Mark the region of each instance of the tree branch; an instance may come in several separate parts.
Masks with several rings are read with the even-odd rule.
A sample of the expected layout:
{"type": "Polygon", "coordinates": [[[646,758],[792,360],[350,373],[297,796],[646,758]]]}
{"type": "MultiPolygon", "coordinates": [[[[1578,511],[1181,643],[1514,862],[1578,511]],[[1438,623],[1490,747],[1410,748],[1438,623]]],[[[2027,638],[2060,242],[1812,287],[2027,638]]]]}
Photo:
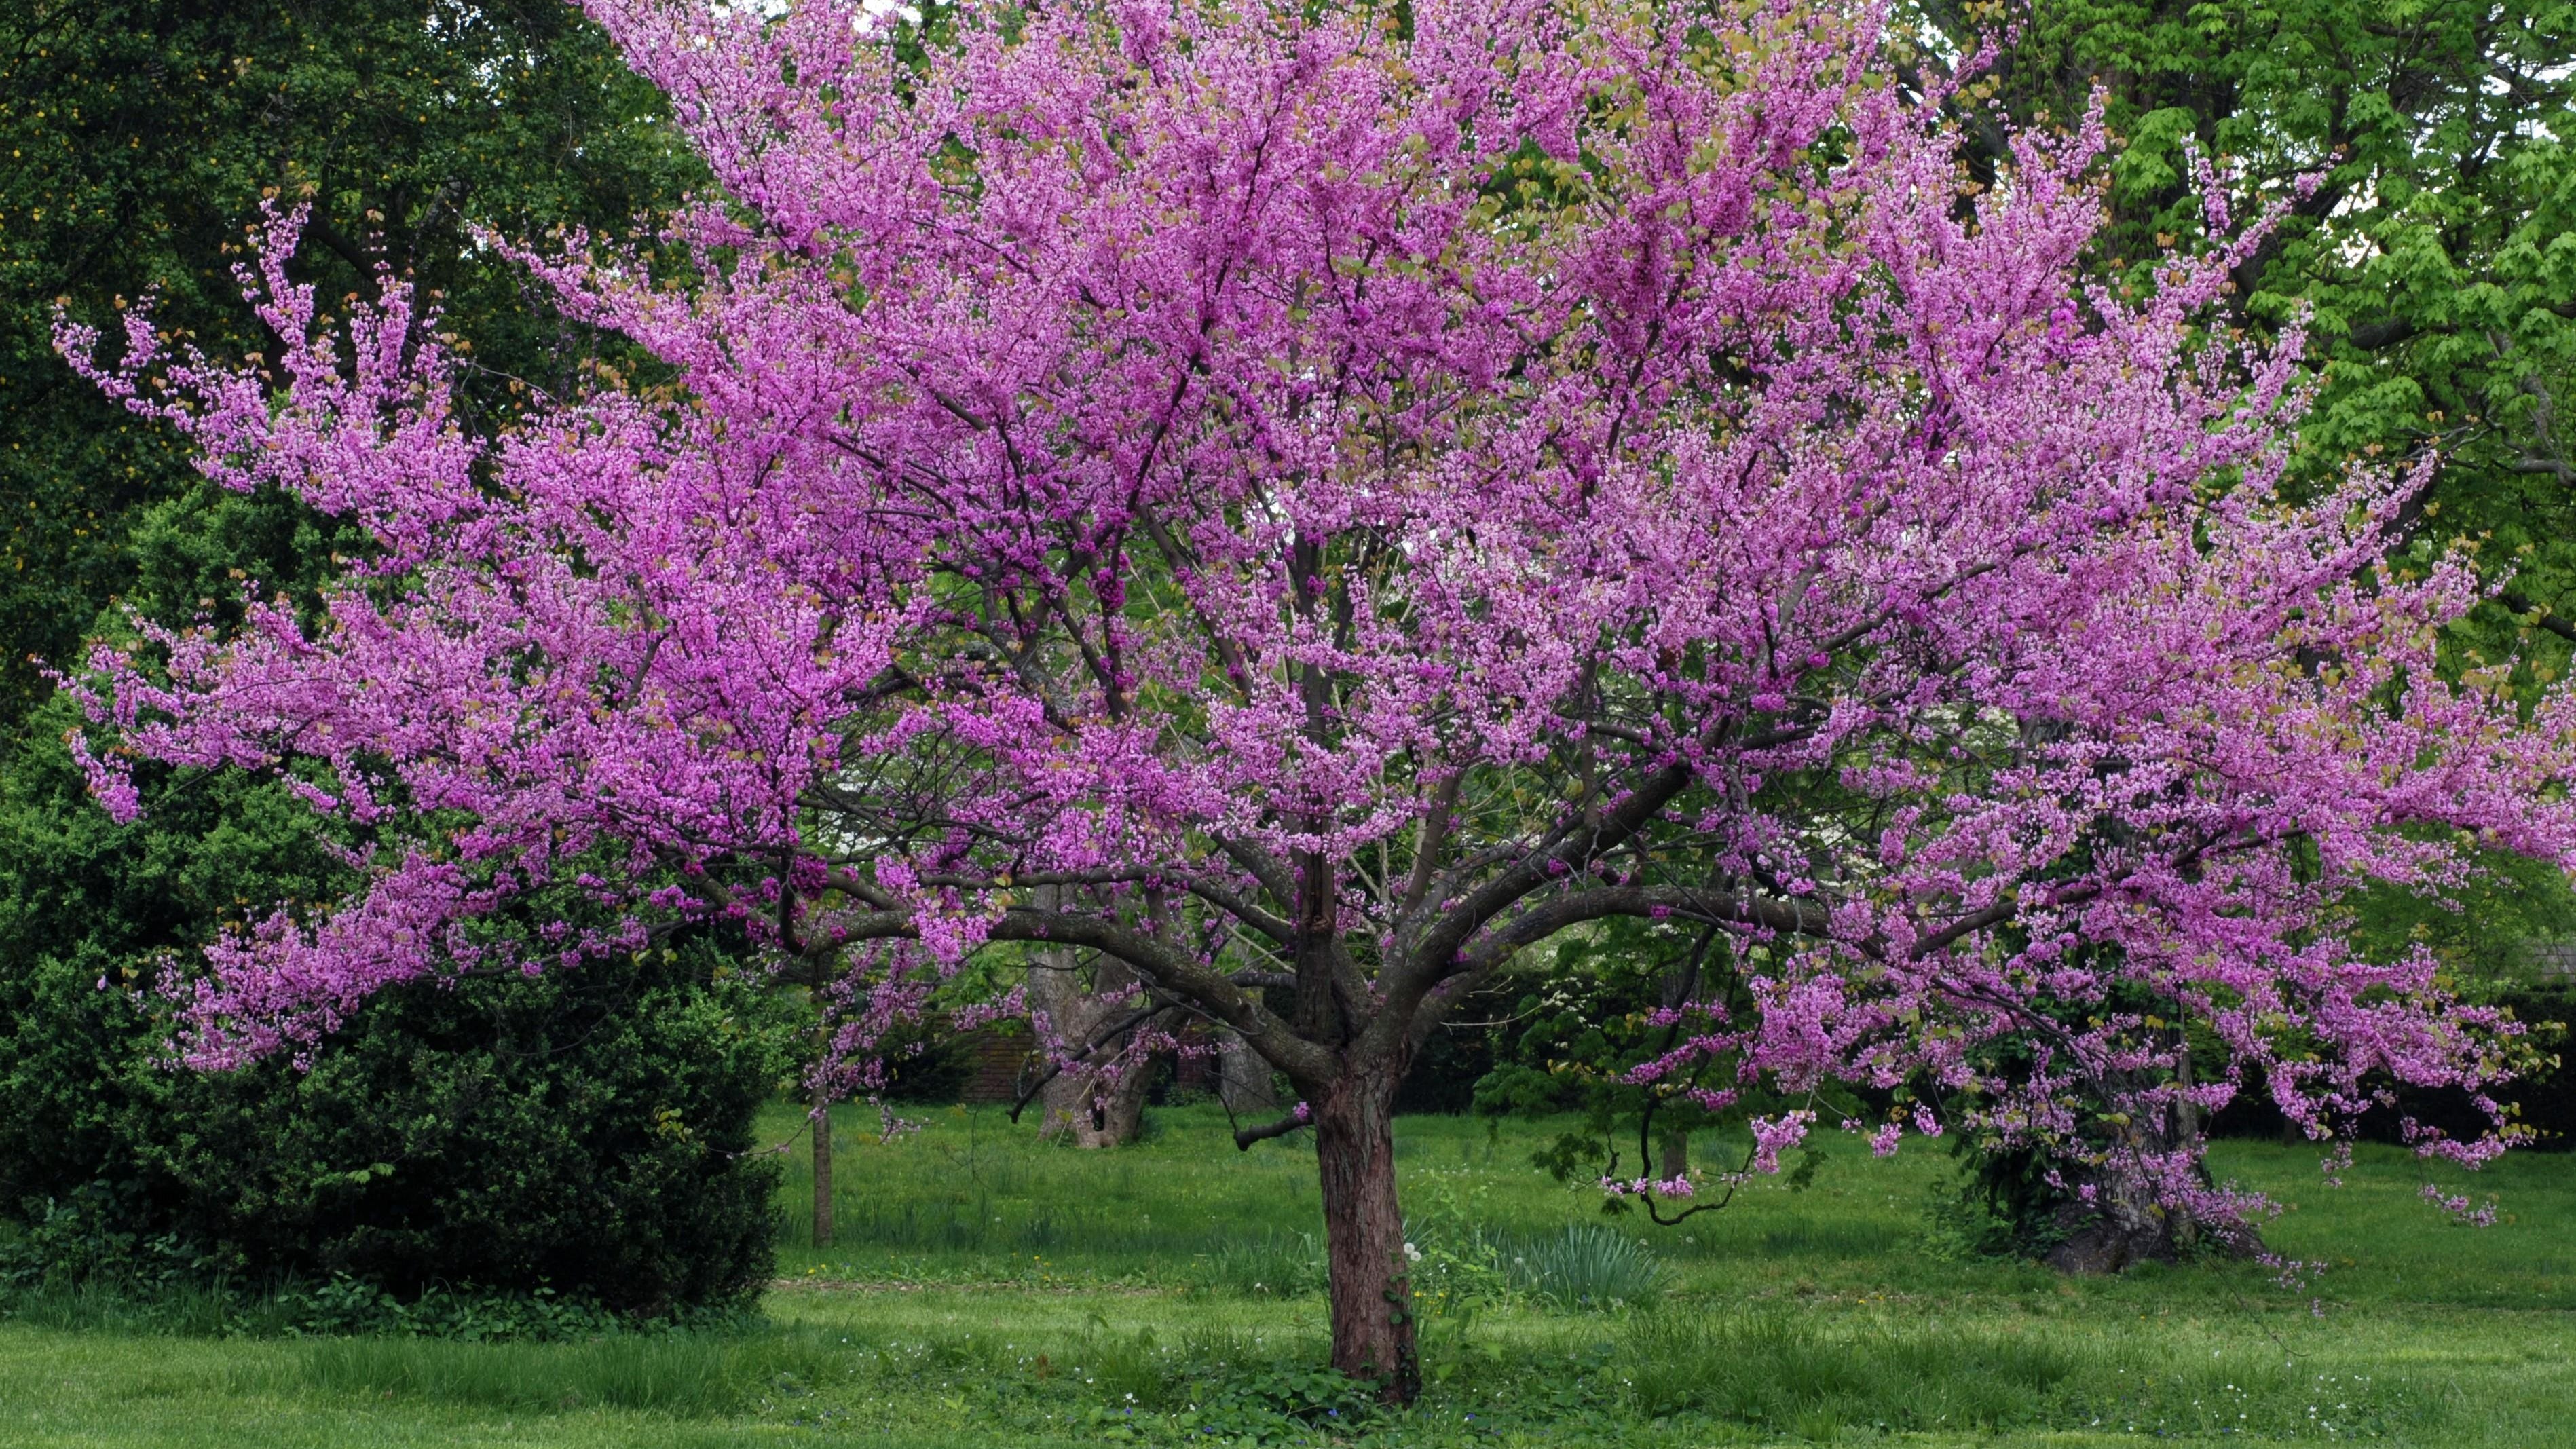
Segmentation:
{"type": "Polygon", "coordinates": [[[1310,1116],[1293,1113],[1271,1123],[1235,1130],[1234,1139],[1239,1151],[1247,1151],[1258,1142],[1283,1137],[1311,1124],[1310,1116]]]}

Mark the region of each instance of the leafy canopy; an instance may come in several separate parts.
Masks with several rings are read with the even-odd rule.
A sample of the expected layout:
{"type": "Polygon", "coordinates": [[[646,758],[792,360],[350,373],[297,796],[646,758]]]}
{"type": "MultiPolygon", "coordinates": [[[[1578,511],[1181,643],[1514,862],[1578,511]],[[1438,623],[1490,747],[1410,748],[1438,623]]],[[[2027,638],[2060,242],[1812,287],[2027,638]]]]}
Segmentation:
{"type": "MultiPolygon", "coordinates": [[[[959,6],[911,23],[836,2],[765,12],[602,0],[591,8],[674,108],[726,191],[676,224],[677,272],[605,243],[526,259],[572,310],[650,351],[668,384],[599,379],[495,433],[466,425],[454,354],[401,280],[344,307],[284,271],[301,217],[277,216],[255,274],[278,352],[240,365],[169,347],[138,317],[100,383],[187,433],[219,482],[285,490],[369,530],[374,552],[316,621],[254,597],[244,627],[167,629],[95,658],[93,788],[130,813],[129,757],[276,772],[361,845],[365,886],[328,910],[283,910],[218,946],[191,1008],[190,1057],[217,1066],[306,1041],[382,985],[461,968],[571,964],[695,915],[745,919],[784,957],[850,959],[897,1006],[990,943],[1044,942],[1118,957],[1158,996],[1229,1024],[1306,1094],[1324,1144],[1338,1363],[1364,1365],[1403,1290],[1383,1110],[1424,1032],[1526,947],[1605,918],[1678,921],[1734,940],[1742,990],[1713,991],[1654,1073],[1726,1063],[1694,1101],[1722,1111],[1742,1084],[1935,1081],[2016,1140],[2070,1144],[2100,1082],[2143,1112],[2185,1090],[2215,1106],[2247,1064],[2316,1132],[2366,1104],[2378,1080],[2484,1084],[2510,1024],[2452,1002],[2427,952],[2366,959],[2317,926],[2356,888],[2448,891],[2475,872],[2477,845],[2576,860],[2566,780],[2576,701],[2436,669],[2439,632],[2482,597],[2466,555],[2382,563],[2420,477],[2377,468],[2292,480],[2299,355],[2199,328],[2266,235],[2204,189],[2213,252],[2162,259],[2142,296],[2086,285],[2102,131],[2013,135],[1986,182],[1866,26],[1799,13],[1427,0],[1399,10],[959,6]],[[587,891],[624,915],[523,950],[479,924],[549,884],[587,891]],[[2232,1072],[2186,1090],[2158,1071],[2174,1039],[2139,995],[2207,1024],[2232,1072]],[[2010,1077],[1980,1071],[1994,1040],[2028,1043],[2010,1077]]],[[[2175,1197],[2199,1192],[2188,1149],[2137,1151],[2128,1169],[2175,1197]]],[[[1754,1122],[1765,1166],[1813,1120],[1796,1110],[1754,1122]]],[[[2423,1148],[2476,1162],[2497,1144],[2432,1137],[2423,1148]]]]}

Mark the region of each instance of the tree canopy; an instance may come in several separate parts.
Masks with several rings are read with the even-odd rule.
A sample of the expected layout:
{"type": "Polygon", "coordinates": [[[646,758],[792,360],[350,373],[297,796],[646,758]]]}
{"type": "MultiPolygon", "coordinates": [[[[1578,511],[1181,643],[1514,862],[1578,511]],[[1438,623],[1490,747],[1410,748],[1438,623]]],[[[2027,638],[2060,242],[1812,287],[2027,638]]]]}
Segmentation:
{"type": "Polygon", "coordinates": [[[0,564],[0,718],[13,724],[50,690],[35,661],[70,664],[109,600],[134,593],[146,513],[188,491],[197,477],[167,433],[124,414],[61,365],[50,336],[57,302],[93,319],[150,295],[160,324],[232,353],[268,345],[229,270],[264,194],[309,204],[311,247],[297,265],[330,296],[371,289],[379,262],[442,294],[479,351],[463,387],[479,407],[505,405],[512,376],[552,379],[591,350],[533,295],[524,275],[469,246],[468,226],[481,221],[523,234],[560,224],[621,225],[672,198],[694,178],[693,161],[661,122],[660,101],[577,14],[551,0],[97,0],[31,0],[0,15],[0,510],[5,508],[8,558],[0,564]]]}
{"type": "MultiPolygon", "coordinates": [[[[254,264],[271,351],[214,361],[129,313],[115,362],[78,326],[63,339],[111,394],[185,432],[218,482],[285,489],[370,538],[317,617],[252,591],[240,629],[193,623],[94,656],[84,760],[100,798],[130,816],[134,760],[275,773],[343,837],[365,885],[331,908],[280,911],[217,944],[189,1002],[191,1059],[218,1066],[310,1042],[378,988],[428,975],[577,964],[708,916],[746,921],[784,958],[849,960],[890,1017],[992,942],[1090,949],[1125,962],[1152,998],[1223,1022],[1297,1084],[1298,1111],[1241,1139],[1313,1125],[1325,1191],[1336,1364],[1408,1394],[1417,1380],[1388,1112],[1423,1035],[1524,948],[1607,918],[1685,922],[1738,985],[1670,1008],[1683,1038],[1640,1076],[1725,1063],[1694,1100],[1721,1111],[1741,1086],[1931,1083],[2019,1142],[2065,1144],[2105,1091],[2131,1112],[2224,1102],[2245,1068],[2318,1134],[2367,1105],[2380,1079],[2483,1086],[2513,1024],[2450,999],[2427,952],[2365,957],[2319,926],[2357,889],[2454,890],[2488,847],[2576,860],[2570,694],[2437,667],[2440,632],[2482,598],[2465,549],[2384,564],[2423,475],[2385,466],[2298,472],[2299,352],[2204,327],[2274,234],[2215,176],[2198,187],[2212,248],[2157,257],[2148,288],[2091,285],[2101,127],[1986,134],[1860,21],[1446,0],[1312,12],[961,6],[910,20],[827,2],[770,12],[600,0],[592,7],[724,183],[663,239],[684,265],[588,237],[523,258],[573,315],[631,338],[661,370],[586,378],[496,431],[468,425],[462,357],[414,286],[335,300],[286,271],[307,216],[281,208],[254,264]],[[488,925],[541,889],[578,890],[620,914],[523,942],[488,925]],[[2203,1021],[2231,1058],[2218,1081],[2177,1080],[2167,1014],[2203,1021]]],[[[2121,1169],[2172,1200],[2207,1201],[2189,1152],[2130,1142],[2121,1169]]],[[[1805,1107],[1753,1118],[1760,1172],[1816,1121],[1805,1107]]],[[[2476,1163],[2500,1143],[2424,1134],[2420,1150],[2476,1163]]],[[[1894,1147],[1905,1119],[1844,1123],[1894,1147]]],[[[1683,1197],[1689,1178],[1605,1186],[1683,1197]]]]}
{"type": "Polygon", "coordinates": [[[1980,91],[2026,121],[2072,122],[2099,87],[2119,150],[2110,167],[2113,221],[2096,241],[2097,260],[2113,270],[2151,265],[2164,247],[2203,231],[2187,151],[2234,168],[2245,186],[2283,192],[2301,175],[2316,178],[2266,244],[2239,265],[2229,318],[2273,329],[2303,318],[2324,383],[2301,428],[2313,469],[2332,470],[2351,460],[2438,453],[2443,465],[2414,507],[2431,510],[2419,535],[2427,549],[2459,537],[2478,541],[2487,571],[2521,576],[2461,642],[2495,659],[2546,629],[2541,668],[2555,671],[2575,630],[2576,458],[2559,406],[2576,382],[2576,77],[2576,9],[2558,0],[2416,0],[2403,4],[2030,0],[1998,7],[1929,2],[1921,14],[1955,45],[1971,47],[2001,24],[2012,26],[1980,91]]]}

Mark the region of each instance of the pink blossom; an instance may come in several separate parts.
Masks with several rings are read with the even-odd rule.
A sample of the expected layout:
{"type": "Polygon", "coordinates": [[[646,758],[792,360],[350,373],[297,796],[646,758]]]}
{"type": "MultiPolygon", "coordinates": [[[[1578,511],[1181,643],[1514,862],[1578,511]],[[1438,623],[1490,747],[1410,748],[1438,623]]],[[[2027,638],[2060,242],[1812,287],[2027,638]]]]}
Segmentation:
{"type": "MultiPolygon", "coordinates": [[[[783,967],[840,972],[849,1081],[894,1025],[961,995],[1009,990],[1025,950],[1094,951],[1242,1038],[1296,1084],[1331,1151],[1382,1125],[1411,1042],[1552,937],[1618,915],[1708,932],[1746,969],[1743,1019],[1694,1021],[1640,1080],[1711,1094],[1937,1082],[1952,1125],[2069,1160],[2089,1151],[2075,1103],[2169,1112],[2182,1101],[2174,1033],[2120,1004],[2151,999],[2229,1059],[2189,1100],[2212,1108],[2251,1072],[2312,1137],[2340,1133],[2388,1082],[2486,1093],[2520,1024],[2453,998],[2429,952],[2366,958],[2330,927],[2358,892],[2453,890],[2496,848],[2576,864],[2576,691],[2439,668],[2438,641],[2487,589],[2464,549],[2388,566],[2421,470],[2286,480],[2308,377],[2296,331],[2269,347],[2201,324],[2265,234],[2259,217],[2125,297],[2086,283],[2080,263],[2102,221],[2100,117],[2010,138],[2005,182],[1963,198],[1943,100],[1897,90],[1870,13],[1776,6],[1709,40],[1657,8],[1415,0],[1403,34],[1366,7],[942,7],[933,44],[846,0],[758,8],[588,0],[634,67],[660,86],[721,187],[654,238],[513,252],[574,318],[620,333],[658,364],[650,388],[603,376],[489,433],[454,400],[462,363],[401,276],[330,318],[287,267],[301,217],[272,214],[242,284],[281,350],[262,367],[201,357],[129,312],[117,357],[67,319],[58,340],[109,394],[186,434],[219,484],[285,490],[373,539],[314,615],[254,597],[239,630],[152,628],[89,661],[79,758],[99,799],[131,818],[130,759],[291,776],[308,808],[382,841],[348,900],[270,912],[173,981],[194,1063],[313,1051],[352,1006],[388,984],[470,967],[550,969],[612,945],[576,936],[515,956],[487,928],[558,879],[626,912],[632,936],[689,919],[738,920],[783,967]],[[2037,1065],[2007,1079],[1983,1064],[2017,1043],[2037,1065]]],[[[2195,1183],[2191,1151],[2112,1165],[2153,1192],[2260,1211],[2195,1183]]],[[[2500,1128],[2417,1148],[2473,1167],[2509,1140],[2500,1128]]],[[[1813,1117],[1755,1121],[1761,1172],[1813,1117]]]]}
{"type": "Polygon", "coordinates": [[[1751,1160],[1751,1170],[1762,1175],[1779,1171],[1779,1154],[1802,1143],[1817,1115],[1811,1111],[1791,1111],[1776,1120],[1757,1116],[1749,1119],[1748,1123],[1756,1145],[1751,1160]]]}

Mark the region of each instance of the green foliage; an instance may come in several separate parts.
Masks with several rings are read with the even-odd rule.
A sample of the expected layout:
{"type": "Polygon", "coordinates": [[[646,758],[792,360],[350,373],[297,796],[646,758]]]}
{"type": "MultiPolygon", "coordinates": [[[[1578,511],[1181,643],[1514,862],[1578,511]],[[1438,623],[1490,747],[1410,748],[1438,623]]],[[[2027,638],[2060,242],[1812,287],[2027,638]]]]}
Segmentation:
{"type": "MultiPolygon", "coordinates": [[[[327,893],[338,869],[313,836],[310,813],[275,784],[233,778],[152,776],[144,820],[119,826],[89,804],[59,743],[40,735],[21,741],[0,805],[0,1121],[0,1206],[30,1215],[49,1276],[77,1281],[176,1271],[265,1279],[353,1274],[412,1297],[439,1283],[525,1290],[546,1283],[627,1312],[736,1300],[766,1276],[773,1167],[740,1158],[781,1064],[772,998],[732,970],[714,939],[546,975],[414,984],[369,1003],[302,1069],[282,1059],[221,1077],[170,1071],[163,1061],[169,1024],[152,986],[220,920],[327,893]]],[[[216,498],[210,516],[259,523],[261,501],[216,498]]]]}
{"type": "Polygon", "coordinates": [[[2088,1219],[2066,1212],[2072,1196],[2047,1180],[2048,1161],[2027,1150],[1997,1150],[1963,1135],[1954,1139],[1951,1154],[1959,1162],[1955,1176],[1936,1187],[1927,1199],[1925,1249],[1946,1257],[1985,1256],[2040,1260],[2065,1240],[2088,1219]]]}
{"type": "Polygon", "coordinates": [[[1428,1036],[1413,1059],[1398,1090],[1396,1108],[1399,1112],[1464,1114],[1473,1111],[1478,1086],[1495,1067],[1496,1032],[1482,1021],[1460,1021],[1455,1018],[1483,1016],[1490,1010],[1498,1014],[1510,999],[1492,992],[1482,992],[1462,1003],[1457,1013],[1428,1036]]]}
{"type": "Polygon", "coordinates": [[[2503,989],[2541,985],[2551,978],[2554,963],[2536,954],[2548,944],[2576,938],[2576,891],[2554,863],[2531,860],[2496,850],[2481,861],[2491,875],[2467,900],[2427,898],[2382,887],[2351,903],[2347,935],[2359,951],[2383,960],[2420,946],[2435,952],[2457,980],[2503,989]]]}
{"type": "Polygon", "coordinates": [[[2420,507],[2421,552],[2467,539],[2496,574],[2519,570],[2512,594],[2457,642],[2459,666],[2497,665],[2543,675],[2563,669],[2576,623],[2576,443],[2563,410],[2576,382],[2576,122],[2576,8],[2561,0],[2409,0],[2393,5],[2331,0],[2014,0],[2006,5],[1920,0],[1922,16],[1961,42],[2006,21],[2015,28],[1984,91],[2024,118],[2075,119],[2098,84],[2121,148],[2111,166],[2112,226],[2098,260],[2115,285],[2149,287],[2153,260],[2169,248],[2194,246],[2205,230],[2184,147],[2240,168],[2236,195],[2286,203],[2290,211],[2263,251],[2238,271],[2239,323],[2274,330],[2304,314],[2323,387],[2300,435],[2305,469],[2391,463],[2438,452],[2444,469],[2420,507]],[[2304,175],[2319,183],[2302,197],[2292,184],[2304,175]]]}
{"type": "MultiPolygon", "coordinates": [[[[1569,935],[1556,944],[1557,968],[1521,999],[1495,1042],[1494,1067],[1476,1084],[1475,1110],[1488,1118],[1576,1115],[1576,1121],[1531,1153],[1528,1161],[1560,1183],[1591,1184],[1602,1178],[1669,1177],[1677,1167],[1737,1174],[1750,1167],[1749,1153],[1725,1163],[1692,1158],[1693,1144],[1714,1145],[1718,1127],[1741,1116],[1813,1109],[1829,1120],[1872,1122],[1913,1100],[1910,1091],[1881,1092],[1828,1080],[1796,1099],[1740,1082],[1727,1061],[1703,1057],[1646,1085],[1629,1080],[1631,1069],[1661,1056],[1704,1026],[1712,1007],[1742,1021],[1754,1011],[1732,943],[1662,922],[1622,919],[1569,935]],[[1687,1095],[1694,1086],[1734,1092],[1736,1100],[1722,1112],[1708,1109],[1687,1095]],[[1679,1020],[1657,1025],[1658,1010],[1689,1002],[1679,1020]]],[[[1723,1190],[1697,1203],[1667,1201],[1653,1215],[1665,1225],[1731,1200],[1723,1190]]],[[[1780,1179],[1794,1191],[1810,1186],[1825,1158],[1810,1149],[1780,1179]]],[[[1638,1199],[1613,1194],[1596,1199],[1603,1214],[1624,1216],[1638,1199]]],[[[1744,959],[1758,972],[1770,948],[1757,944],[1744,947],[1744,959]]]]}
{"type": "Polygon", "coordinates": [[[1579,1114],[1581,1126],[1561,1134],[1531,1159],[1560,1182],[1653,1171],[1657,1153],[1674,1137],[1685,1141],[1721,1120],[1681,1095],[1698,1077],[1675,1076],[1646,1087],[1625,1081],[1627,1069],[1670,1048],[1690,1027],[1656,1026],[1653,1012],[1686,1001],[1715,1002],[1733,1009],[1748,1007],[1726,942],[1706,941],[1670,922],[1618,919],[1560,939],[1554,946],[1555,966],[1518,1000],[1494,1047],[1494,1066],[1475,1084],[1474,1110],[1489,1117],[1579,1114]]]}
{"type": "MultiPolygon", "coordinates": [[[[343,878],[309,811],[274,781],[153,769],[142,777],[145,817],[120,826],[91,804],[58,736],[76,717],[59,698],[42,707],[0,783],[0,1208],[30,1216],[54,1277],[82,1281],[171,1267],[263,1280],[351,1274],[411,1298],[438,1283],[522,1291],[545,1284],[627,1313],[737,1300],[767,1275],[774,1167],[740,1157],[782,1064],[778,1002],[734,971],[726,944],[706,934],[664,950],[545,974],[416,983],[364,1005],[303,1069],[283,1059],[218,1077],[169,1070],[160,977],[186,970],[217,925],[334,893],[343,878]],[[180,1245],[136,1258],[140,1243],[180,1245]]],[[[142,531],[146,600],[183,598],[226,558],[269,556],[283,581],[316,578],[328,528],[273,498],[238,498],[202,486],[166,505],[142,531]]]]}
{"type": "Polygon", "coordinates": [[[356,536],[284,497],[230,495],[195,476],[169,430],[132,418],[71,374],[49,345],[55,305],[95,322],[151,290],[161,324],[218,353],[269,345],[228,274],[264,199],[313,208],[293,274],[331,296],[372,290],[383,267],[434,293],[476,364],[464,395],[469,424],[574,386],[620,346],[560,319],[519,268],[470,244],[473,225],[533,240],[562,225],[622,230],[702,179],[652,92],[578,13],[551,0],[263,0],[217,5],[195,0],[35,1],[0,14],[0,502],[10,535],[0,588],[0,1208],[30,1222],[16,1260],[44,1292],[161,1293],[167,1277],[297,1282],[311,1323],[347,1312],[541,1317],[539,1291],[625,1315],[738,1302],[768,1274],[774,1162],[746,1160],[754,1117],[781,1070],[775,1009],[713,938],[541,977],[422,983],[366,1005],[302,1070],[280,1061],[221,1078],[168,1071],[157,985],[226,924],[337,895],[348,879],[307,811],[274,781],[153,770],[144,781],[146,817],[119,827],[88,802],[60,739],[78,713],[45,693],[28,655],[73,664],[84,631],[122,631],[127,609],[167,624],[236,622],[246,587],[311,603],[356,536]]]}
{"type": "Polygon", "coordinates": [[[0,1039],[10,1134],[0,1170],[34,1221],[25,1241],[49,1282],[220,1275],[257,1283],[348,1276],[410,1302],[442,1286],[519,1291],[547,1288],[615,1312],[646,1315],[743,1302],[770,1274],[776,1160],[751,1156],[753,1124],[783,1063],[769,995],[748,981],[717,979],[723,958],[703,943],[520,978],[400,987],[358,1011],[305,1071],[279,1060],[221,1076],[166,1071],[157,1064],[161,1029],[141,995],[47,972],[0,1039]],[[92,1059],[48,1050],[55,1025],[86,1025],[103,1055],[92,1059]],[[80,1150],[42,1146],[46,1125],[76,1124],[80,1150]]]}
{"type": "Polygon", "coordinates": [[[53,732],[69,727],[76,714],[59,699],[38,713],[41,728],[19,741],[0,784],[0,1210],[14,1210],[28,1198],[63,1198],[122,1159],[131,1164],[139,1127],[174,1108],[173,1095],[194,1090],[162,1067],[149,985],[171,954],[196,947],[223,920],[288,899],[313,899],[335,884],[338,868],[309,831],[310,812],[275,785],[219,775],[174,781],[156,773],[145,819],[120,827],[86,799],[81,778],[53,732]]]}
{"type": "MultiPolygon", "coordinates": [[[[336,1274],[323,1282],[292,1285],[273,1294],[243,1297],[236,1322],[241,1330],[299,1337],[423,1338],[455,1342],[560,1342],[593,1339],[640,1326],[637,1320],[583,1299],[560,1296],[547,1284],[519,1292],[449,1291],[432,1287],[407,1300],[364,1280],[336,1274]]],[[[733,1310],[683,1310],[664,1318],[720,1317],[733,1310]]]]}
{"type": "MultiPolygon", "coordinates": [[[[330,297],[371,288],[379,263],[443,294],[449,326],[468,337],[481,368],[468,390],[468,412],[510,407],[529,383],[564,392],[598,346],[531,295],[523,271],[468,244],[472,223],[533,240],[559,224],[622,229],[636,213],[666,205],[701,172],[661,119],[664,105],[587,22],[555,0],[28,0],[0,9],[0,552],[0,727],[11,726],[48,691],[29,655],[69,664],[101,608],[134,588],[147,520],[195,483],[178,435],[126,413],[69,372],[50,345],[56,298],[85,320],[110,321],[119,305],[155,291],[160,325],[188,332],[212,352],[258,350],[266,343],[228,271],[264,195],[311,203],[315,216],[295,272],[330,297]]],[[[229,604],[238,583],[206,592],[229,604]]]]}

